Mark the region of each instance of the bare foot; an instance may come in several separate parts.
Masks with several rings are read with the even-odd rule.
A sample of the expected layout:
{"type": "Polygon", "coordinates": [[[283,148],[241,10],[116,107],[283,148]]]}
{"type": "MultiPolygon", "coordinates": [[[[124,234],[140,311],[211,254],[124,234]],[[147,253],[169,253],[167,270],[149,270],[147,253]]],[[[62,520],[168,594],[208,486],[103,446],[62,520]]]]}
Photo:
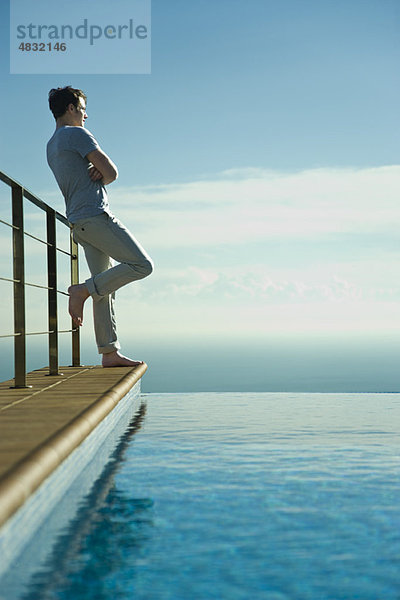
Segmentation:
{"type": "Polygon", "coordinates": [[[117,351],[113,351],[115,352],[107,353],[102,355],[102,367],[114,367],[121,366],[132,367],[137,366],[144,363],[142,361],[138,361],[130,359],[122,355],[117,351]]]}
{"type": "Polygon", "coordinates": [[[85,284],[76,284],[78,285],[73,285],[68,288],[69,300],[69,313],[76,324],[80,326],[83,324],[83,307],[86,300],[90,295],[88,290],[85,284]]]}

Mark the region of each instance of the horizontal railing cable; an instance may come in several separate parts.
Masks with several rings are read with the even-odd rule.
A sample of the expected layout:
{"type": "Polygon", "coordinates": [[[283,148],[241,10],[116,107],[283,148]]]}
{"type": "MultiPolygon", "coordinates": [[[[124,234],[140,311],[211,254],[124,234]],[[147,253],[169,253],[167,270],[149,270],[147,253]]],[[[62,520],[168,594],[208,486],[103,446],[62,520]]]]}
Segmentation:
{"type": "Polygon", "coordinates": [[[15,229],[19,229],[19,228],[1,219],[0,218],[0,223],[1,223],[10,227],[11,228],[15,229]]]}
{"type": "MultiPolygon", "coordinates": [[[[34,332],[25,332],[24,336],[25,335],[41,335],[45,334],[54,333],[53,329],[52,331],[34,332]]],[[[14,333],[10,334],[4,334],[0,335],[0,338],[5,338],[16,337],[22,335],[21,333],[14,333]]],[[[72,329],[60,330],[56,332],[60,334],[63,333],[72,333],[78,331],[77,327],[72,329]]]]}
{"type": "Polygon", "coordinates": [[[41,289],[51,290],[55,288],[53,288],[48,286],[43,286],[43,285],[26,282],[25,281],[25,286],[38,288],[41,289]]]}
{"type": "MultiPolygon", "coordinates": [[[[47,246],[51,246],[53,245],[44,240],[28,232],[24,231],[24,235],[33,239],[47,246]]],[[[66,255],[71,257],[76,258],[76,255],[73,255],[69,252],[61,248],[57,247],[56,246],[56,250],[66,255]]],[[[1,219],[0,218],[0,223],[1,223],[10,227],[11,228],[18,230],[19,228],[1,219]]]]}
{"type": "MultiPolygon", "coordinates": [[[[49,247],[53,247],[53,244],[52,244],[25,231],[24,234],[25,235],[49,247]]],[[[56,247],[56,250],[68,256],[72,256],[71,253],[61,248],[56,247]]]]}
{"type": "MultiPolygon", "coordinates": [[[[25,282],[24,285],[26,286],[39,288],[44,289],[51,290],[55,289],[53,287],[45,286],[42,285],[25,282]]],[[[11,278],[1,277],[0,276],[0,280],[6,281],[14,283],[20,283],[20,280],[16,280],[11,278]]],[[[69,296],[69,294],[68,293],[61,290],[56,290],[57,293],[67,296],[69,296]]]]}
{"type": "Polygon", "coordinates": [[[22,335],[20,332],[18,333],[8,334],[0,335],[0,338],[4,338],[15,337],[22,335]]]}

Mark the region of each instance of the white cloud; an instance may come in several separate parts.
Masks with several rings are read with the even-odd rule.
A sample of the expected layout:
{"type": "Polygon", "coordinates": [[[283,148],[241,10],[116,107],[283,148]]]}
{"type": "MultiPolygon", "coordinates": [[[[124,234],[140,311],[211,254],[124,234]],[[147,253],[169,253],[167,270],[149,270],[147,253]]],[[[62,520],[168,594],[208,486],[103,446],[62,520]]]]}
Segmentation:
{"type": "Polygon", "coordinates": [[[316,169],[292,173],[279,173],[257,169],[251,169],[227,171],[211,179],[182,184],[110,189],[111,206],[115,213],[143,238],[146,244],[156,248],[229,244],[240,244],[280,237],[286,239],[320,239],[331,234],[372,234],[397,232],[397,224],[400,220],[400,204],[398,200],[400,188],[400,166],[390,166],[377,168],[357,169],[316,169]]]}
{"type": "Polygon", "coordinates": [[[189,303],[201,306],[214,305],[218,303],[251,307],[259,305],[273,305],[281,303],[292,304],[307,304],[315,302],[336,304],[350,302],[400,301],[400,283],[382,279],[356,277],[354,272],[349,272],[349,277],[333,273],[329,269],[326,273],[303,270],[297,272],[284,270],[280,272],[261,267],[255,268],[250,267],[244,272],[228,267],[218,269],[190,266],[185,268],[168,268],[154,273],[150,279],[120,291],[119,295],[126,295],[135,302],[139,301],[150,304],[167,303],[180,307],[189,303]]]}
{"type": "MultiPolygon", "coordinates": [[[[175,336],[208,332],[267,335],[270,331],[391,331],[400,329],[399,309],[400,291],[399,265],[400,251],[396,242],[400,217],[399,189],[400,166],[365,169],[317,169],[293,173],[277,173],[260,169],[230,170],[210,178],[189,183],[129,188],[110,187],[111,206],[119,218],[127,224],[151,253],[157,254],[156,270],[150,278],[122,289],[117,294],[117,310],[124,334],[175,336]],[[257,256],[248,248],[253,241],[260,243],[257,256]],[[381,243],[390,238],[394,240],[392,246],[381,243]],[[136,321],[131,320],[132,313],[139,315],[136,321]],[[330,247],[323,246],[327,240],[331,240],[330,247]],[[267,248],[262,242],[274,242],[267,248]],[[343,252],[343,239],[347,245],[343,252]]],[[[32,245],[31,262],[44,269],[37,256],[38,250],[32,245]]],[[[40,228],[35,218],[30,224],[33,234],[40,228]]],[[[81,277],[85,279],[86,269],[82,263],[81,277]]],[[[39,301],[33,316],[42,308],[39,301]]]]}

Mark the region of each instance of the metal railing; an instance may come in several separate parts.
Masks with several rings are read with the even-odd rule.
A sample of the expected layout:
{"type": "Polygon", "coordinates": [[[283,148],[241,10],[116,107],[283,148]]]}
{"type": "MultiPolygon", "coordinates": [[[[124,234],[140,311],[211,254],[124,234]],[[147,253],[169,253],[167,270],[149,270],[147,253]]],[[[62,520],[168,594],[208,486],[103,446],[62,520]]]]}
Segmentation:
{"type": "Polygon", "coordinates": [[[70,256],[70,268],[71,284],[78,283],[79,274],[78,267],[78,247],[70,233],[70,252],[57,247],[56,242],[56,219],[70,228],[67,219],[36,196],[27,190],[19,183],[0,171],[0,179],[12,189],[12,224],[0,219],[0,223],[12,228],[13,250],[13,278],[0,277],[0,280],[13,282],[14,323],[14,333],[1,335],[0,338],[14,337],[14,379],[16,384],[12,387],[21,388],[28,387],[26,383],[26,335],[48,335],[49,369],[49,375],[59,375],[58,354],[58,334],[65,333],[72,333],[72,366],[80,366],[80,350],[79,329],[72,321],[71,329],[59,330],[58,325],[57,294],[69,295],[65,292],[57,289],[57,251],[70,256]],[[48,331],[26,332],[25,286],[48,289],[48,331]],[[24,241],[25,235],[47,245],[47,286],[25,282],[25,258],[24,241]],[[24,230],[24,212],[23,201],[24,197],[46,213],[46,240],[37,237],[24,230]]]}

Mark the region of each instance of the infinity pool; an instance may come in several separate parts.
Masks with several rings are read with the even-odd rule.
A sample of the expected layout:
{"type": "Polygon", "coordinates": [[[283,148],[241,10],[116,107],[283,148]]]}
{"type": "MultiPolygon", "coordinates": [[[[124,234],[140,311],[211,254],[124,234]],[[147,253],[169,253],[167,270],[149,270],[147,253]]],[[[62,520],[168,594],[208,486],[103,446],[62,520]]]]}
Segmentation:
{"type": "Polygon", "coordinates": [[[24,556],[13,566],[0,591],[0,600],[168,600],[358,600],[394,600],[400,598],[400,394],[248,394],[209,393],[203,394],[143,394],[140,409],[106,464],[103,473],[80,504],[76,516],[43,548],[39,539],[32,542],[24,556]],[[27,567],[27,557],[39,554],[45,557],[19,593],[15,583],[27,567]]]}

